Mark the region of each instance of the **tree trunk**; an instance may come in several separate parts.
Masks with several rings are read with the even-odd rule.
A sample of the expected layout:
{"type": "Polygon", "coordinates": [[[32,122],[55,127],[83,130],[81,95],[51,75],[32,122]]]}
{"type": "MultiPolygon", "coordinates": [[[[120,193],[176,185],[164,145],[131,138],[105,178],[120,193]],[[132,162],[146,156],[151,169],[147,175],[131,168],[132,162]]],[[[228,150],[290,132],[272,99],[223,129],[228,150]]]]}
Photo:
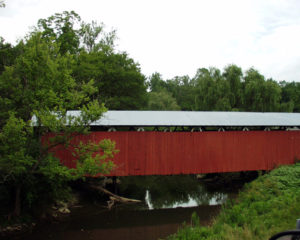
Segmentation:
{"type": "Polygon", "coordinates": [[[15,203],[13,215],[16,217],[19,217],[21,213],[21,185],[17,185],[15,191],[15,203]]]}

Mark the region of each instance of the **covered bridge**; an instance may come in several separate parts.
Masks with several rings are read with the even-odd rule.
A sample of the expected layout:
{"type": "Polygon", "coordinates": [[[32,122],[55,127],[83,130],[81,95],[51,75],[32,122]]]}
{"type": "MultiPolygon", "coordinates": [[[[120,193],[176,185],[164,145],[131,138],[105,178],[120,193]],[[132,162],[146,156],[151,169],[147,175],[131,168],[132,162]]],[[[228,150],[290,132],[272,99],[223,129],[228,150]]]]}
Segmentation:
{"type": "MultiPolygon", "coordinates": [[[[245,112],[196,112],[174,111],[107,111],[102,118],[91,124],[93,132],[88,136],[79,136],[73,141],[88,140],[97,141],[107,138],[116,141],[116,148],[120,150],[114,160],[117,167],[112,174],[117,176],[142,175],[197,174],[201,173],[269,170],[279,165],[294,163],[295,159],[300,158],[300,113],[267,113],[245,112]]],[[[74,167],[74,158],[69,150],[57,148],[55,154],[62,159],[63,163],[70,167],[74,167]]],[[[69,115],[78,115],[79,111],[69,111],[69,115]]]]}

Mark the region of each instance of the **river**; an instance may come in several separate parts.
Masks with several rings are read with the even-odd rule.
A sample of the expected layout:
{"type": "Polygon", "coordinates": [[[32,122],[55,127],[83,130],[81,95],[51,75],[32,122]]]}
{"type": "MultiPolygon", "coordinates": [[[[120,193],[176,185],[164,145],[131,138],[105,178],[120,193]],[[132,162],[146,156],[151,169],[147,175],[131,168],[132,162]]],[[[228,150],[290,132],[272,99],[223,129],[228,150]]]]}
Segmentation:
{"type": "Polygon", "coordinates": [[[223,204],[229,199],[235,197],[237,192],[240,187],[221,188],[220,187],[211,191],[207,189],[206,184],[195,176],[150,176],[146,177],[124,177],[119,179],[118,190],[118,194],[126,197],[143,200],[142,203],[122,204],[115,205],[111,210],[108,210],[104,202],[92,200],[90,197],[86,198],[76,206],[71,209],[71,213],[59,220],[49,223],[44,222],[37,225],[32,231],[9,239],[40,240],[95,240],[108,239],[115,240],[119,239],[126,240],[154,240],[165,237],[176,232],[183,222],[189,223],[193,212],[197,213],[199,217],[201,225],[205,226],[210,224],[213,218],[217,216],[223,204]]]}

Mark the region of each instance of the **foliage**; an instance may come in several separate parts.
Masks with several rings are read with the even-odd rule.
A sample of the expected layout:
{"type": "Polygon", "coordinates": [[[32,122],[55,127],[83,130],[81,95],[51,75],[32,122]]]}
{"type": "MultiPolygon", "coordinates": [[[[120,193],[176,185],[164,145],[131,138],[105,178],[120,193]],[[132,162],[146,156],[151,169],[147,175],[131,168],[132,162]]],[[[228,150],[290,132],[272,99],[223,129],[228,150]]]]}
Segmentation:
{"type": "Polygon", "coordinates": [[[298,82],[292,82],[288,83],[284,81],[283,80],[280,84],[282,91],[282,101],[290,107],[291,111],[300,112],[300,83],[298,82]]]}
{"type": "Polygon", "coordinates": [[[87,23],[83,22],[78,14],[73,11],[65,11],[62,13],[58,13],[46,19],[39,19],[37,31],[42,31],[42,38],[50,42],[54,42],[59,45],[59,53],[63,54],[67,53],[74,54],[72,69],[72,75],[78,84],[83,84],[90,79],[94,80],[97,90],[92,97],[105,104],[108,108],[117,110],[121,109],[130,110],[146,108],[147,102],[145,78],[140,71],[139,65],[132,60],[125,52],[121,53],[116,53],[114,48],[116,37],[116,31],[105,32],[103,23],[98,24],[97,22],[87,23]]]}
{"type": "Polygon", "coordinates": [[[279,86],[275,81],[269,80],[265,81],[264,76],[260,74],[257,70],[251,69],[246,72],[245,81],[244,105],[245,111],[260,111],[265,112],[274,111],[278,111],[280,105],[281,95],[281,90],[279,86]]]}
{"type": "Polygon", "coordinates": [[[240,108],[240,107],[242,103],[242,80],[243,74],[242,69],[235,65],[229,65],[227,66],[226,66],[222,75],[225,81],[229,83],[230,92],[229,95],[229,100],[231,108],[236,109],[240,108]]]}
{"type": "Polygon", "coordinates": [[[0,183],[1,192],[9,193],[5,201],[14,203],[14,215],[20,215],[21,207],[25,209],[32,209],[33,204],[47,202],[57,198],[67,196],[68,190],[66,183],[70,180],[82,178],[87,174],[91,175],[108,173],[114,166],[111,160],[116,152],[114,142],[107,140],[97,143],[91,142],[79,143],[74,147],[75,155],[78,160],[76,169],[69,169],[63,166],[57,158],[49,153],[58,145],[69,146],[76,134],[88,134],[89,123],[100,118],[105,110],[104,103],[112,109],[141,109],[147,107],[147,95],[144,75],[142,75],[138,64],[125,53],[116,53],[114,48],[115,44],[116,34],[114,30],[108,33],[104,31],[104,24],[95,22],[89,23],[83,22],[78,14],[73,11],[65,11],[38,21],[37,27],[15,46],[7,43],[1,37],[0,46],[0,123],[1,132],[0,165],[1,178],[0,183]],[[67,111],[76,109],[81,111],[81,116],[68,115],[67,111]],[[42,135],[54,133],[49,141],[42,140],[42,135]]]}
{"type": "Polygon", "coordinates": [[[103,52],[91,52],[89,53],[82,51],[76,60],[76,63],[73,67],[73,76],[79,84],[84,84],[87,79],[94,79],[97,90],[94,95],[95,98],[104,103],[109,109],[116,110],[136,110],[145,108],[147,104],[147,100],[145,78],[140,71],[139,66],[132,59],[128,57],[126,53],[113,53],[108,55],[103,52]]]}
{"type": "Polygon", "coordinates": [[[187,110],[191,111],[192,110],[196,110],[195,105],[195,99],[194,95],[195,95],[194,81],[189,78],[188,76],[184,76],[180,77],[176,76],[172,81],[168,80],[167,81],[167,85],[166,87],[168,90],[176,100],[178,104],[182,110],[187,110]]]}
{"type": "Polygon", "coordinates": [[[115,142],[108,139],[105,139],[98,143],[98,144],[88,140],[88,143],[84,143],[80,142],[78,146],[75,147],[74,155],[77,159],[76,166],[76,172],[81,177],[87,174],[91,176],[95,176],[101,174],[108,174],[114,167],[114,163],[111,161],[107,161],[107,159],[111,159],[115,156],[113,155],[118,152],[115,148],[115,142]],[[102,153],[99,153],[99,149],[101,149],[102,153]]]}
{"type": "Polygon", "coordinates": [[[150,77],[149,82],[149,87],[151,92],[158,92],[164,90],[162,89],[166,89],[167,85],[165,81],[162,78],[161,74],[160,74],[156,72],[157,73],[153,73],[150,77]]]}
{"type": "Polygon", "coordinates": [[[155,110],[180,110],[178,109],[187,110],[194,110],[194,93],[193,84],[188,76],[178,77],[173,78],[175,79],[164,81],[159,73],[155,73],[150,76],[149,82],[149,87],[151,91],[149,95],[149,101],[148,108],[155,110]],[[155,99],[161,95],[165,100],[164,102],[168,101],[168,104],[163,103],[163,104],[159,104],[155,99]],[[155,102],[155,106],[153,106],[153,99],[155,102]],[[171,100],[172,97],[175,100],[171,100]],[[175,102],[173,103],[170,105],[171,102],[175,102]],[[158,107],[157,105],[162,105],[158,107]],[[179,105],[178,107],[175,105],[179,105]]]}
{"type": "Polygon", "coordinates": [[[180,108],[177,103],[175,98],[172,97],[170,93],[165,90],[161,90],[163,91],[155,92],[150,92],[148,95],[148,108],[146,109],[153,110],[180,110],[180,108]]]}
{"type": "Polygon", "coordinates": [[[15,202],[14,215],[19,216],[22,209],[32,210],[34,205],[44,204],[57,198],[64,198],[67,192],[66,183],[71,180],[81,178],[88,174],[92,175],[110,172],[113,166],[111,159],[116,152],[114,143],[107,140],[96,143],[89,142],[84,144],[80,143],[76,147],[79,161],[76,169],[70,169],[62,165],[59,160],[51,154],[51,149],[60,144],[68,145],[73,137],[77,134],[88,134],[88,124],[101,117],[106,108],[89,97],[96,92],[93,80],[78,85],[71,75],[70,67],[73,63],[74,57],[68,53],[62,55],[60,45],[43,38],[43,34],[37,32],[30,35],[25,41],[22,54],[17,57],[11,66],[6,66],[0,77],[0,106],[2,110],[0,114],[1,121],[0,142],[0,186],[6,186],[12,194],[6,201],[15,202]],[[42,136],[49,132],[54,133],[53,137],[47,143],[41,144],[42,136]],[[81,116],[68,115],[66,111],[74,109],[81,110],[81,116]]]}
{"type": "Polygon", "coordinates": [[[22,53],[23,47],[24,45],[22,41],[19,42],[16,46],[12,46],[12,44],[8,43],[5,42],[4,38],[0,37],[0,75],[4,70],[6,65],[7,66],[12,66],[16,58],[22,53]]]}
{"type": "Polygon", "coordinates": [[[236,65],[232,64],[225,67],[223,72],[214,67],[198,69],[196,74],[192,79],[187,76],[178,77],[164,81],[159,73],[153,73],[149,80],[148,85],[150,93],[165,91],[169,93],[175,98],[177,103],[182,110],[196,111],[245,111],[268,112],[298,112],[300,108],[300,100],[298,92],[299,84],[282,82],[280,84],[272,79],[267,79],[255,69],[251,68],[243,74],[242,69],[236,65]]]}
{"type": "Polygon", "coordinates": [[[43,38],[50,41],[54,41],[61,46],[60,47],[59,50],[61,54],[69,53],[73,54],[77,52],[79,48],[80,40],[80,29],[74,29],[75,24],[80,24],[81,20],[79,15],[73,11],[69,12],[65,11],[62,13],[57,13],[51,16],[46,19],[39,19],[37,31],[42,33],[43,38]]]}
{"type": "Polygon", "coordinates": [[[45,19],[39,19],[37,27],[35,31],[42,32],[43,38],[49,41],[53,41],[60,45],[60,53],[62,54],[69,53],[73,54],[78,53],[83,49],[88,52],[96,52],[101,51],[108,55],[113,52],[114,48],[114,44],[116,37],[116,30],[106,33],[104,30],[104,24],[102,23],[98,24],[96,21],[92,21],[92,23],[86,23],[82,21],[80,16],[76,12],[72,11],[65,11],[62,13],[57,13],[45,19]]]}
{"type": "Polygon", "coordinates": [[[196,109],[204,111],[212,110],[219,111],[226,111],[231,110],[231,107],[229,98],[230,88],[228,82],[224,81],[221,74],[220,70],[213,68],[208,69],[199,69],[195,77],[196,86],[197,90],[196,99],[196,109]]]}
{"type": "MultiPolygon", "coordinates": [[[[244,190],[240,193],[238,199],[234,202],[228,202],[211,227],[186,226],[179,230],[177,234],[169,237],[169,239],[246,239],[267,239],[276,233],[289,229],[293,229],[296,223],[296,219],[299,218],[300,207],[298,203],[300,199],[300,164],[298,163],[292,166],[283,166],[275,170],[268,174],[261,176],[256,180],[247,185],[244,190]]],[[[192,218],[195,220],[195,216],[192,218]]]]}
{"type": "Polygon", "coordinates": [[[114,30],[108,33],[104,32],[104,25],[103,23],[99,24],[95,21],[92,21],[92,23],[82,23],[81,26],[81,33],[83,48],[88,52],[97,52],[101,51],[108,55],[113,53],[116,36],[116,31],[114,30]]]}

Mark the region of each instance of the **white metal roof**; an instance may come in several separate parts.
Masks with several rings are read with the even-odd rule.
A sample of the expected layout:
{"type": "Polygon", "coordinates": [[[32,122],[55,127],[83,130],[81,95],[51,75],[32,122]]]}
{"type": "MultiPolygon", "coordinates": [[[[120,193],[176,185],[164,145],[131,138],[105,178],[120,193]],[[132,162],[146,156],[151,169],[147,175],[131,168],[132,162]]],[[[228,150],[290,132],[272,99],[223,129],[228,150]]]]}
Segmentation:
{"type": "MultiPolygon", "coordinates": [[[[266,113],[258,112],[224,112],[202,111],[114,111],[107,111],[102,118],[92,123],[91,126],[165,126],[300,126],[300,113],[284,113],[264,112],[266,113]]],[[[79,115],[79,111],[70,111],[67,113],[74,116],[79,115]]]]}

